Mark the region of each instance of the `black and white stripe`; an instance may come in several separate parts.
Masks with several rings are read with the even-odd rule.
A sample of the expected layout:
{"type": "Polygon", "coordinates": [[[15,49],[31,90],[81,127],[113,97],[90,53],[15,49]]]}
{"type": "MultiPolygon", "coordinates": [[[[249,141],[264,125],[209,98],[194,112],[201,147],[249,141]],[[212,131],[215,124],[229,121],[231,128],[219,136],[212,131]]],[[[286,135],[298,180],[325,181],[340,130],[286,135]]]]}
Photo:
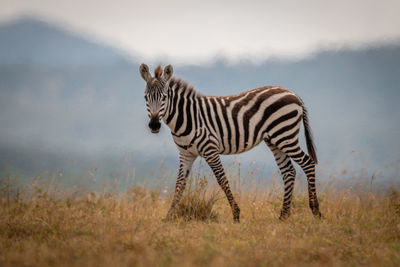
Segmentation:
{"type": "Polygon", "coordinates": [[[310,207],[314,215],[320,216],[315,185],[315,166],[317,160],[311,132],[308,121],[307,111],[301,99],[289,90],[275,86],[262,87],[239,94],[225,97],[205,96],[198,93],[189,85],[180,79],[172,77],[172,66],[167,66],[164,71],[159,66],[155,71],[155,78],[151,77],[147,66],[142,64],[140,68],[141,75],[147,83],[145,97],[150,119],[149,126],[153,132],[158,132],[159,126],[155,121],[163,120],[171,130],[172,135],[180,153],[180,166],[174,198],[167,216],[173,216],[174,210],[180,200],[194,160],[199,156],[205,159],[213,171],[219,184],[225,193],[232,209],[234,220],[239,222],[240,210],[233,196],[220,159],[220,154],[233,154],[245,152],[264,141],[273,153],[283,178],[285,190],[280,218],[284,219],[290,215],[290,207],[296,172],[292,164],[292,160],[299,164],[307,176],[310,207]],[[303,121],[307,146],[309,155],[303,152],[299,145],[299,133],[301,121],[303,121]]]}

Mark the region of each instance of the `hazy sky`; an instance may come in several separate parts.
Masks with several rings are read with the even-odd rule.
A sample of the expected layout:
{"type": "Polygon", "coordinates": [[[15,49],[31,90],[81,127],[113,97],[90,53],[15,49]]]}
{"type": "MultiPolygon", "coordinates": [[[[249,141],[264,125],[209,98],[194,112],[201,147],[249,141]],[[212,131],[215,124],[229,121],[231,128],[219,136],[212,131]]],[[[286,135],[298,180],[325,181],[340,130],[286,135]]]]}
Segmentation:
{"type": "Polygon", "coordinates": [[[46,20],[67,26],[73,30],[89,34],[99,40],[122,49],[144,61],[149,62],[162,58],[181,63],[199,64],[217,56],[224,56],[233,61],[244,58],[259,62],[272,56],[289,57],[303,56],[320,48],[360,47],[374,43],[400,41],[400,0],[378,0],[344,0],[326,1],[314,0],[292,1],[225,1],[207,0],[199,1],[177,0],[166,1],[158,0],[145,1],[129,0],[100,1],[96,0],[0,0],[0,21],[6,21],[25,14],[37,15],[46,20]]]}

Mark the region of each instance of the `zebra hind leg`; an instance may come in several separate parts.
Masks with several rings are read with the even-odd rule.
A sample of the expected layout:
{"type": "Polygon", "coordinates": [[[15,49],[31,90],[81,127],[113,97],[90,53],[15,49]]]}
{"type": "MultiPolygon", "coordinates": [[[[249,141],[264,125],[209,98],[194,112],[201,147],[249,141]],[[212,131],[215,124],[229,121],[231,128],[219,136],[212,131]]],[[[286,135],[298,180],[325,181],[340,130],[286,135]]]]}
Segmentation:
{"type": "Polygon", "coordinates": [[[290,212],[292,197],[294,186],[296,174],[295,168],[294,168],[290,158],[278,148],[270,143],[269,141],[265,139],[265,142],[273,153],[276,162],[280,170],[283,179],[284,185],[284,192],[282,209],[280,215],[279,220],[285,220],[290,216],[290,212]]]}
{"type": "Polygon", "coordinates": [[[284,151],[289,156],[298,164],[299,164],[302,169],[305,173],[307,177],[308,187],[309,201],[309,205],[312,212],[315,217],[322,218],[322,215],[319,209],[319,204],[316,191],[315,176],[315,164],[313,160],[301,149],[298,144],[294,149],[293,146],[290,150],[284,151]]]}
{"type": "Polygon", "coordinates": [[[211,168],[213,172],[216,177],[218,183],[224,192],[231,207],[233,215],[233,220],[238,223],[240,220],[240,211],[239,207],[235,201],[229,185],[229,182],[225,174],[219,155],[216,153],[205,157],[205,159],[208,164],[211,168]]]}

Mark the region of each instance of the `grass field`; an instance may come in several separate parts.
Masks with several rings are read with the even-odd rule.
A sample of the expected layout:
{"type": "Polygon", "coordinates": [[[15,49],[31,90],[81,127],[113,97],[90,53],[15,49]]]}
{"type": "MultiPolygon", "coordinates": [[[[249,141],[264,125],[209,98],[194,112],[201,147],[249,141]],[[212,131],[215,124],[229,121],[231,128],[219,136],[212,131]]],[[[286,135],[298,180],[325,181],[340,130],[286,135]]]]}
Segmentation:
{"type": "Polygon", "coordinates": [[[181,217],[173,221],[163,221],[171,200],[171,193],[137,187],[133,187],[125,193],[96,193],[83,190],[66,192],[51,186],[29,186],[18,192],[13,191],[3,178],[0,206],[0,266],[289,266],[293,265],[308,266],[322,265],[335,266],[345,265],[400,266],[400,189],[394,187],[378,192],[371,191],[368,186],[341,188],[333,183],[319,185],[320,208],[325,218],[320,220],[313,217],[308,207],[306,193],[298,185],[293,202],[292,215],[287,221],[281,222],[278,218],[281,205],[282,189],[280,185],[259,185],[235,191],[242,213],[241,224],[233,224],[231,211],[226,200],[215,185],[208,185],[204,178],[192,184],[185,194],[180,210],[181,217]]]}

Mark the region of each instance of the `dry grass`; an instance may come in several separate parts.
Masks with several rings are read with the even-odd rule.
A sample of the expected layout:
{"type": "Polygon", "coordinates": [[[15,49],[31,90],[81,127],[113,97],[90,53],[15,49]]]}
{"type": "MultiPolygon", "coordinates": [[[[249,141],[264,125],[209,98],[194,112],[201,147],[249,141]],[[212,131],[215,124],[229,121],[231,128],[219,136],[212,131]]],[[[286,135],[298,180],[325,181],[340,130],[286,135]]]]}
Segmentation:
{"type": "Polygon", "coordinates": [[[176,215],[177,217],[187,221],[194,220],[204,221],[208,222],[213,221],[217,221],[219,215],[213,209],[218,199],[218,192],[215,187],[211,194],[207,186],[208,182],[205,176],[194,179],[189,179],[187,187],[184,192],[181,200],[176,210],[176,215]]]}
{"type": "Polygon", "coordinates": [[[351,265],[398,266],[400,262],[400,192],[393,189],[387,193],[374,193],[367,189],[359,190],[336,190],[334,186],[320,186],[320,207],[326,219],[322,220],[314,219],[309,210],[305,192],[296,189],[292,215],[285,223],[278,220],[282,194],[281,187],[272,187],[243,190],[237,197],[242,213],[241,224],[233,224],[231,211],[222,195],[215,196],[214,186],[207,186],[194,183],[184,198],[180,210],[182,217],[172,221],[163,221],[172,199],[163,196],[158,192],[139,187],[132,188],[123,195],[106,193],[98,194],[92,192],[66,193],[56,189],[46,190],[36,187],[31,187],[11,196],[9,185],[3,185],[0,203],[0,266],[7,266],[199,266],[234,266],[351,265]]]}

